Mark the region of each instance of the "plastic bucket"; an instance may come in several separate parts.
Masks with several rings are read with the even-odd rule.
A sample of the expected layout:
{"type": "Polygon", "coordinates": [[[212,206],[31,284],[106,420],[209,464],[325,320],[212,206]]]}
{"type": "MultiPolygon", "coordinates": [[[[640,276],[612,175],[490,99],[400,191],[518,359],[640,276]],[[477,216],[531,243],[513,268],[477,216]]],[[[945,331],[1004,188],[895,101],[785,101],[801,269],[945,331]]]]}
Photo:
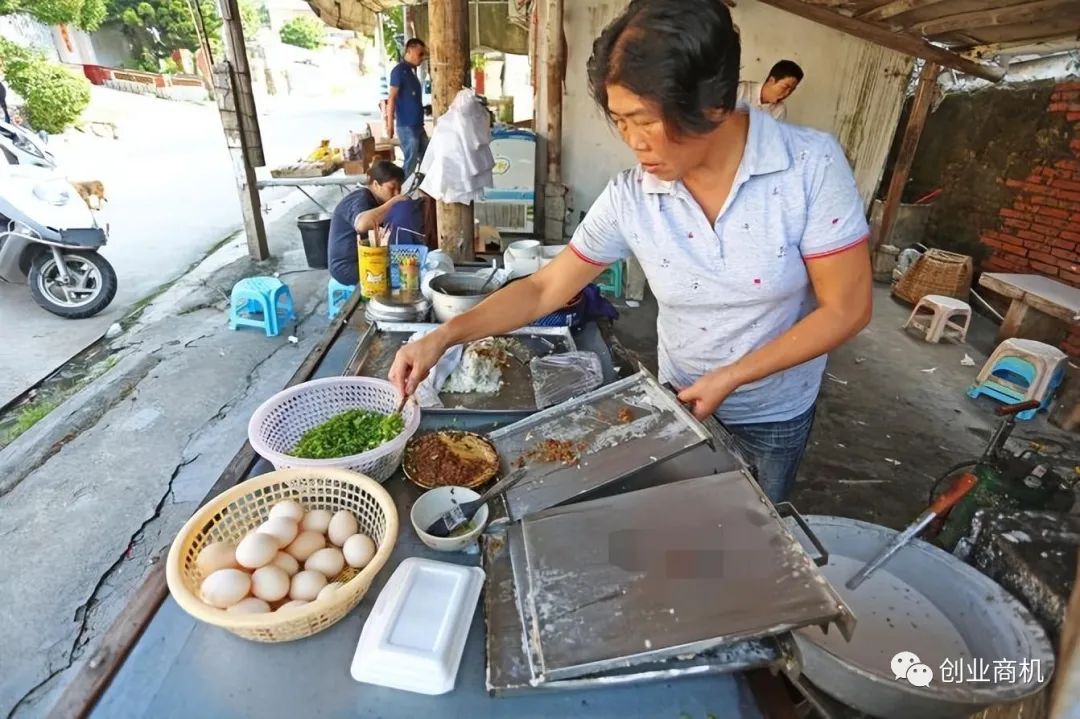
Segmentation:
{"type": "Polygon", "coordinates": [[[331,219],[330,215],[323,213],[311,213],[299,216],[297,223],[302,240],[306,260],[309,267],[317,269],[328,269],[328,244],[331,219]]]}

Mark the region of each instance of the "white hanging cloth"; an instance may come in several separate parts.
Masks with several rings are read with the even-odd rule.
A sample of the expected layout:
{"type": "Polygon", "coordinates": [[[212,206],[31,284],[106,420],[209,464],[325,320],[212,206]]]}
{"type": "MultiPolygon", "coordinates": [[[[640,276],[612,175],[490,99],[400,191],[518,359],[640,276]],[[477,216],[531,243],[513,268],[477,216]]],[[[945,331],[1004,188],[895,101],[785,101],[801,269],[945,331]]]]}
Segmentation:
{"type": "Polygon", "coordinates": [[[437,200],[466,204],[482,198],[484,188],[492,187],[494,160],[490,147],[490,116],[471,89],[466,88],[459,91],[446,113],[439,117],[420,168],[425,177],[419,188],[437,200]]]}

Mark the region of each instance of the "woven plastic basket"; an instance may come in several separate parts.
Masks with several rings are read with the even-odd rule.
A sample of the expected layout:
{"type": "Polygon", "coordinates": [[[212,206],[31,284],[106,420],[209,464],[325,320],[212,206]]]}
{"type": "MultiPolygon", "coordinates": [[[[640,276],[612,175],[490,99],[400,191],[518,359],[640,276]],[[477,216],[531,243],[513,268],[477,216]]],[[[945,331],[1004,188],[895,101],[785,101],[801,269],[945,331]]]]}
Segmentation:
{"type": "Polygon", "coordinates": [[[371,410],[389,414],[396,410],[400,397],[398,392],[388,381],[367,377],[331,377],[298,384],[271,397],[256,410],[249,423],[248,436],[253,449],[279,469],[294,467],[340,467],[363,473],[381,482],[387,480],[399,466],[406,443],[420,425],[420,409],[415,403],[409,402],[401,409],[405,427],[397,437],[372,450],[362,453],[334,459],[301,459],[289,454],[304,433],[338,414],[355,409],[371,410]]]}
{"type": "Polygon", "coordinates": [[[930,249],[918,258],[893,287],[892,292],[895,296],[911,304],[915,304],[926,295],[935,294],[966,300],[971,286],[973,271],[972,257],[936,249],[930,249]]]}
{"type": "Polygon", "coordinates": [[[180,531],[170,548],[166,566],[167,583],[172,596],[184,610],[197,619],[225,629],[243,638],[264,642],[284,642],[311,636],[337,622],[359,603],[394,548],[399,528],[397,510],[389,493],[373,479],[348,470],[304,468],[272,472],[244,482],[220,494],[198,510],[180,531]],[[315,600],[305,606],[266,614],[234,614],[205,604],[198,596],[203,577],[196,568],[196,560],[204,545],[219,541],[236,542],[267,519],[272,505],[286,499],[296,500],[307,510],[324,509],[333,512],[346,508],[357,517],[360,531],[375,540],[377,551],[371,562],[362,571],[346,566],[342,572],[331,580],[345,583],[329,597],[315,600]]]}

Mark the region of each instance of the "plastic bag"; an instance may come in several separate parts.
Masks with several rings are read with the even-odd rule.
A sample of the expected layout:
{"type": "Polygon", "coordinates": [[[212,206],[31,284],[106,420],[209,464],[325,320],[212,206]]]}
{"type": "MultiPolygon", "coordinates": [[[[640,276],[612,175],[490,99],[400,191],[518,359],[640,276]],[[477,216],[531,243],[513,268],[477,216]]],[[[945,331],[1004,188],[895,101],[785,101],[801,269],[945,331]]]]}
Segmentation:
{"type": "Polygon", "coordinates": [[[603,384],[604,377],[601,361],[595,353],[586,351],[576,351],[533,358],[530,362],[532,381],[537,408],[542,409],[556,405],[592,390],[603,384]]]}

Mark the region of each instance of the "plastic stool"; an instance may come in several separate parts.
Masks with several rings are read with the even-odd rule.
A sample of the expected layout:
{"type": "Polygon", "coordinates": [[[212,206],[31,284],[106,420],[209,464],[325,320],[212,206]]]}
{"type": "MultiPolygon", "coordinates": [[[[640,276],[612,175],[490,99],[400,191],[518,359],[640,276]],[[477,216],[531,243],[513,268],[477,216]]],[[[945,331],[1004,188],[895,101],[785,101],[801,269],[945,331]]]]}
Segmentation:
{"type": "Polygon", "coordinates": [[[351,296],[356,289],[356,285],[345,285],[336,281],[332,276],[328,282],[327,290],[328,310],[328,317],[331,321],[335,319],[351,296]]]}
{"type": "Polygon", "coordinates": [[[602,293],[609,293],[613,295],[617,298],[621,298],[623,294],[623,283],[624,263],[620,260],[608,266],[597,278],[594,282],[602,293]]]}
{"type": "Polygon", "coordinates": [[[1000,343],[978,374],[975,383],[968,391],[970,397],[986,395],[1007,403],[1014,403],[1033,399],[1040,402],[1039,409],[1026,411],[1017,415],[1018,419],[1025,420],[1031,419],[1037,412],[1048,408],[1055,392],[1063,381],[1067,366],[1067,355],[1056,347],[1032,340],[1013,338],[1000,343]]]}
{"type": "Polygon", "coordinates": [[[955,298],[941,295],[926,295],[920,299],[904,324],[904,328],[913,327],[925,333],[926,342],[936,343],[946,336],[964,343],[971,319],[971,309],[968,303],[955,298]],[[955,317],[962,318],[962,324],[951,320],[955,317]]]}
{"type": "Polygon", "coordinates": [[[231,295],[229,325],[235,331],[239,326],[250,326],[263,328],[267,336],[277,336],[280,331],[280,322],[282,318],[286,322],[296,319],[292,297],[288,287],[278,279],[270,277],[254,277],[241,280],[234,285],[231,295]]]}

